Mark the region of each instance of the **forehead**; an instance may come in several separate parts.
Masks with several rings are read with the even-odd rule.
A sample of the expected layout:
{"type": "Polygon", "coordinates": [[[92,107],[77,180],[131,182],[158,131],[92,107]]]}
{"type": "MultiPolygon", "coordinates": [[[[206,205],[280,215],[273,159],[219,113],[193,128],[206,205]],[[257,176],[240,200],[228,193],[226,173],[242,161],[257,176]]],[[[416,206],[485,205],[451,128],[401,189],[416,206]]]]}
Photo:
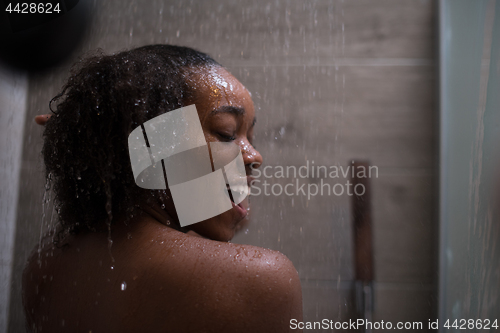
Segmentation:
{"type": "Polygon", "coordinates": [[[199,102],[203,104],[230,105],[246,108],[253,107],[253,103],[249,91],[230,73],[224,68],[217,66],[207,66],[209,67],[197,68],[189,72],[187,82],[194,92],[195,102],[199,102]]]}

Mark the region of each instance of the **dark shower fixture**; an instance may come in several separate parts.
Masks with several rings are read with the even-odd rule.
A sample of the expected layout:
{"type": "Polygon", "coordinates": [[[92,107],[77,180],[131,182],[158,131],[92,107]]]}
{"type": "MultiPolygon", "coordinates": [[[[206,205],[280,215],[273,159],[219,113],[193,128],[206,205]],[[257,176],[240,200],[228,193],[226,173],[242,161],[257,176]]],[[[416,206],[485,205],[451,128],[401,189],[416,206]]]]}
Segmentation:
{"type": "Polygon", "coordinates": [[[88,0],[33,1],[19,1],[1,0],[0,25],[0,61],[10,67],[31,71],[41,71],[59,65],[70,56],[82,40],[89,24],[90,12],[90,5],[88,0]]]}
{"type": "MultiPolygon", "coordinates": [[[[352,213],[354,242],[355,274],[355,298],[358,318],[371,322],[374,302],[373,291],[374,270],[373,249],[372,223],[371,208],[371,194],[370,181],[369,177],[358,177],[358,170],[368,170],[370,164],[365,161],[354,160],[352,165],[355,171],[352,178],[353,188],[356,188],[358,184],[364,186],[364,192],[361,196],[353,192],[352,201],[352,213]]],[[[362,331],[366,333],[371,333],[371,329],[367,329],[363,327],[362,331]]]]}

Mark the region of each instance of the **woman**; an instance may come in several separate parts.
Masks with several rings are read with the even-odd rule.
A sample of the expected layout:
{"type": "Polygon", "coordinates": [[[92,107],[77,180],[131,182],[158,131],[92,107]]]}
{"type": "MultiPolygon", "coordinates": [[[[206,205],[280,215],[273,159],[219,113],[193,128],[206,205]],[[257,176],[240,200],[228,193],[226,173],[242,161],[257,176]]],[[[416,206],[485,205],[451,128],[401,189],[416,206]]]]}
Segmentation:
{"type": "MultiPolygon", "coordinates": [[[[59,229],[31,257],[23,275],[23,296],[29,329],[37,332],[289,332],[291,319],[301,320],[302,312],[300,281],[292,263],[281,253],[257,247],[228,243],[247,216],[234,208],[222,214],[184,228],[180,227],[169,190],[144,190],[135,185],[128,154],[127,139],[130,132],[149,119],[184,106],[195,104],[207,142],[235,142],[241,149],[247,174],[251,174],[250,164],[259,165],[263,160],[251,143],[255,120],[253,103],[247,89],[224,68],[207,55],[189,48],[166,45],[152,45],[109,56],[94,56],[82,62],[72,73],[62,92],[55,99],[64,98],[46,124],[43,153],[47,175],[54,191],[56,208],[59,213],[59,229]]],[[[246,200],[239,206],[249,209],[246,200]]],[[[39,116],[36,122],[45,123],[39,116]]]]}

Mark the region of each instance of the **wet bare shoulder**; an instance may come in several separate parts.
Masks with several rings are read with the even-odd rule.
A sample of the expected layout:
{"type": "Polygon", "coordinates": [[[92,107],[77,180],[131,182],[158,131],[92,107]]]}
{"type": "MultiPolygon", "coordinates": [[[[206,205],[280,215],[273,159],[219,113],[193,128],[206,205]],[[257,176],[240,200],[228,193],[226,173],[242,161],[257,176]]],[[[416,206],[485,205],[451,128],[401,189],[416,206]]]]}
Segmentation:
{"type": "Polygon", "coordinates": [[[253,246],[241,245],[213,241],[184,234],[158,224],[145,221],[139,227],[113,232],[113,246],[109,249],[106,234],[81,235],[66,248],[33,255],[24,275],[25,305],[30,313],[37,314],[28,321],[41,328],[55,328],[64,323],[66,329],[79,323],[90,329],[100,327],[110,331],[133,332],[137,331],[166,332],[288,332],[290,319],[301,319],[302,309],[300,282],[294,266],[284,255],[278,252],[253,246]],[[84,312],[75,312],[74,308],[86,308],[84,312]],[[50,322],[44,322],[42,318],[50,318],[50,322]],[[37,261],[41,258],[42,265],[37,261]]]}
{"type": "Polygon", "coordinates": [[[288,332],[290,319],[302,319],[302,304],[300,283],[297,272],[289,259],[279,252],[253,246],[212,241],[179,233],[156,234],[154,257],[145,264],[145,271],[148,277],[147,286],[148,292],[155,296],[155,302],[151,303],[159,318],[165,318],[165,325],[174,326],[180,331],[205,331],[224,332],[288,332]]]}

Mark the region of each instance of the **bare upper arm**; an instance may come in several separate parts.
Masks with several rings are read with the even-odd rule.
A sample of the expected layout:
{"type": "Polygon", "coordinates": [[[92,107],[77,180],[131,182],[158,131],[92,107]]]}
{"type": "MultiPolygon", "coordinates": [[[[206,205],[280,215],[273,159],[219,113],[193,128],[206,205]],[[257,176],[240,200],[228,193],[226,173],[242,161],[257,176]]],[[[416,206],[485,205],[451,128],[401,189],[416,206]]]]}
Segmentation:
{"type": "Polygon", "coordinates": [[[256,247],[216,242],[196,238],[193,244],[187,245],[189,250],[176,251],[175,260],[170,260],[162,265],[155,278],[149,280],[147,287],[155,291],[148,293],[157,299],[148,304],[154,304],[155,311],[164,311],[165,315],[158,314],[156,318],[165,320],[165,328],[176,327],[177,331],[216,332],[238,332],[242,333],[267,332],[277,333],[290,331],[290,319],[302,320],[302,297],[299,277],[291,261],[279,252],[256,247]]]}
{"type": "Polygon", "coordinates": [[[251,273],[248,282],[245,296],[248,302],[248,304],[245,310],[248,314],[248,318],[255,321],[250,325],[254,327],[248,327],[248,332],[290,332],[290,320],[295,319],[302,322],[302,296],[300,282],[297,272],[291,261],[285,256],[278,252],[271,252],[270,255],[264,256],[258,264],[261,267],[255,267],[256,271],[251,273]],[[251,276],[255,274],[255,278],[251,276]]]}

